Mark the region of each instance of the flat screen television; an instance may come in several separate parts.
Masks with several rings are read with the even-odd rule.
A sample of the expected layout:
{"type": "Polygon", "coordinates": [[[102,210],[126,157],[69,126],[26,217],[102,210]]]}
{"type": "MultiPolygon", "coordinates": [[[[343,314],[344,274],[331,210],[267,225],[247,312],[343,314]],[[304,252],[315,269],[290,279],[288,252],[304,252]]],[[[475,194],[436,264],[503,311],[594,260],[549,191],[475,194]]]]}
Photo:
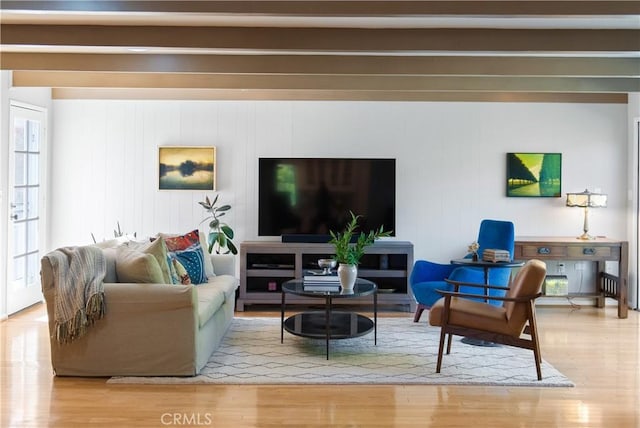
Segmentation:
{"type": "Polygon", "coordinates": [[[328,231],[341,231],[350,219],[349,211],[362,216],[359,222],[360,230],[366,232],[383,226],[385,230],[395,231],[396,159],[332,158],[259,158],[259,192],[258,235],[263,236],[281,236],[284,242],[327,242],[330,236],[328,231]]]}

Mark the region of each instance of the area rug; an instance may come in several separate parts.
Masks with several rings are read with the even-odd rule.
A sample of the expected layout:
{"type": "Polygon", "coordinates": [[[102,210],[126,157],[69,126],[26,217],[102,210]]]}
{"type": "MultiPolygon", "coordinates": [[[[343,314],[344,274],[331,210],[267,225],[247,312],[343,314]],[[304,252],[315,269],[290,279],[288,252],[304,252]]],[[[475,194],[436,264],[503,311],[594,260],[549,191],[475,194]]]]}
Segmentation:
{"type": "Polygon", "coordinates": [[[411,318],[382,318],[378,317],[377,346],[372,333],[356,338],[330,341],[330,360],[326,359],[325,341],[303,338],[284,332],[284,343],[280,344],[280,318],[235,318],[219,349],[215,351],[199,375],[194,377],[116,377],[109,379],[108,383],[193,384],[395,384],[482,385],[544,387],[574,387],[570,380],[544,360],[542,366],[543,381],[537,379],[532,351],[506,346],[481,347],[462,343],[459,337],[454,337],[451,354],[444,356],[441,374],[435,372],[440,329],[424,322],[414,323],[411,318]]]}

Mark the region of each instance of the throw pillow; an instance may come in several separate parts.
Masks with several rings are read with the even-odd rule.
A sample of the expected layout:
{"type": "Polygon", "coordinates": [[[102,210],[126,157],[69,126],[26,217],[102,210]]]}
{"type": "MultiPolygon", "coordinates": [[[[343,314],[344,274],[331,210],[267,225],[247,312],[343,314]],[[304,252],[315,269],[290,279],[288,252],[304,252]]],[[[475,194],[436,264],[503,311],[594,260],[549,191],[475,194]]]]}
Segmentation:
{"type": "Polygon", "coordinates": [[[143,253],[139,251],[123,246],[117,248],[116,265],[116,273],[120,282],[139,283],[152,283],[159,284],[166,283],[161,269],[156,258],[151,254],[143,253]]]}
{"type": "Polygon", "coordinates": [[[124,244],[130,249],[152,255],[157,261],[163,276],[163,283],[168,284],[173,284],[169,268],[167,247],[164,240],[160,238],[149,242],[138,242],[132,241],[124,244]]]}
{"type": "Polygon", "coordinates": [[[183,285],[189,285],[191,284],[191,280],[188,273],[183,265],[174,257],[173,259],[172,257],[172,263],[174,266],[175,272],[179,279],[179,283],[183,285]]]}
{"type": "Polygon", "coordinates": [[[213,267],[206,240],[206,234],[196,229],[183,235],[176,235],[161,233],[157,235],[164,238],[167,246],[168,251],[172,252],[182,250],[190,249],[194,247],[200,247],[203,254],[205,273],[206,277],[213,277],[215,274],[213,267]]]}
{"type": "Polygon", "coordinates": [[[194,230],[184,235],[174,235],[160,234],[158,235],[164,238],[167,246],[168,251],[175,251],[184,250],[192,246],[200,243],[198,230],[194,230]]]}
{"type": "Polygon", "coordinates": [[[179,262],[184,266],[191,280],[191,284],[197,284],[206,283],[208,279],[205,273],[204,264],[204,256],[201,248],[199,244],[197,249],[192,248],[190,249],[172,252],[172,255],[176,257],[179,262]]]}

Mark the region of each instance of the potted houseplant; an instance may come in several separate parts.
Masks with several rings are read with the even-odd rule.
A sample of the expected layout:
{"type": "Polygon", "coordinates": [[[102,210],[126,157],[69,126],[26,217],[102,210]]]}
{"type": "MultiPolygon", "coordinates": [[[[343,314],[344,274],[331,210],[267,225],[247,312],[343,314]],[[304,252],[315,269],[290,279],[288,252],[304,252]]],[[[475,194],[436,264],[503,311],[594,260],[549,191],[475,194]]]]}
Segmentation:
{"type": "Polygon", "coordinates": [[[356,233],[359,216],[350,211],[351,219],[343,232],[336,232],[330,231],[331,240],[328,242],[334,245],[335,250],[335,254],[334,258],[339,265],[338,270],[341,285],[345,291],[353,288],[357,275],[357,267],[364,252],[366,247],[372,245],[378,238],[390,236],[391,232],[383,230],[383,226],[376,230],[372,230],[368,233],[360,232],[354,242],[352,242],[356,233]]]}
{"type": "Polygon", "coordinates": [[[220,194],[217,194],[212,202],[207,195],[204,201],[198,202],[210,215],[201,222],[209,221],[208,248],[210,254],[215,247],[216,254],[232,254],[236,255],[238,251],[232,240],[234,237],[234,230],[228,225],[220,220],[231,208],[229,204],[216,206],[220,194]]]}

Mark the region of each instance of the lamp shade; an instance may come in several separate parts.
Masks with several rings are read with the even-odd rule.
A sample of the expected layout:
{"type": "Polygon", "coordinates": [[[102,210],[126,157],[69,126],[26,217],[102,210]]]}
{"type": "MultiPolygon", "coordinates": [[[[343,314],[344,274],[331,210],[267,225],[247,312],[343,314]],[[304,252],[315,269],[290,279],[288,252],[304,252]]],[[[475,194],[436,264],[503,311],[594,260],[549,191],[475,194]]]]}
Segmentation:
{"type": "Polygon", "coordinates": [[[607,207],[607,195],[598,193],[592,193],[587,190],[580,193],[567,193],[566,206],[571,207],[594,208],[603,207],[607,207]]]}

